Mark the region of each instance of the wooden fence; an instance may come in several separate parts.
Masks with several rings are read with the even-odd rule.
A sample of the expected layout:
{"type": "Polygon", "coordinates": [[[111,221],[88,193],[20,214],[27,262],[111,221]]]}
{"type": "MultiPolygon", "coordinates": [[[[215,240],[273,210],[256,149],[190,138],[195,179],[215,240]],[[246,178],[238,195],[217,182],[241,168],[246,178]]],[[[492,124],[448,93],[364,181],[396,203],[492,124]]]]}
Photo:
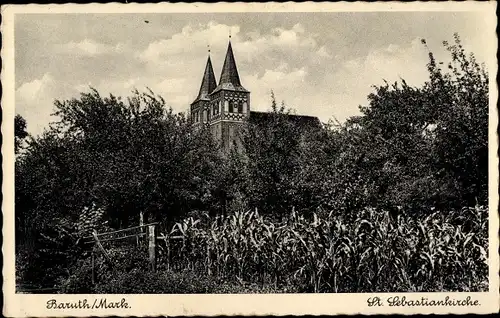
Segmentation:
{"type": "MultiPolygon", "coordinates": [[[[97,252],[100,252],[105,258],[108,264],[113,268],[115,267],[113,261],[102,244],[104,242],[120,241],[125,239],[136,238],[136,243],[140,248],[141,244],[140,237],[147,237],[149,258],[149,266],[151,271],[156,271],[156,241],[155,228],[158,223],[154,223],[144,224],[124,229],[109,232],[99,233],[94,229],[91,236],[84,237],[84,244],[94,244],[91,255],[92,269],[92,283],[94,284],[96,280],[95,261],[97,252]],[[135,231],[138,233],[130,233],[135,231]]],[[[142,217],[141,222],[142,224],[142,217]]]]}
{"type": "MultiPolygon", "coordinates": [[[[139,224],[140,225],[108,232],[98,233],[95,229],[90,236],[83,237],[83,244],[93,244],[91,255],[92,277],[92,284],[96,283],[97,276],[96,267],[96,257],[98,253],[102,254],[108,264],[113,269],[117,268],[112,258],[106,250],[102,243],[107,242],[112,242],[121,241],[134,238],[138,248],[144,248],[143,242],[147,239],[149,269],[156,272],[157,266],[157,240],[162,240],[165,244],[165,248],[161,247],[164,254],[165,265],[167,270],[176,269],[181,266],[182,259],[172,255],[172,251],[176,244],[181,243],[184,248],[186,238],[181,235],[164,235],[156,236],[158,222],[143,224],[142,213],[139,224]]],[[[49,293],[59,291],[59,288],[41,288],[37,286],[17,285],[16,289],[18,293],[49,293]]]]}
{"type": "Polygon", "coordinates": [[[114,231],[98,233],[94,230],[91,236],[84,237],[84,244],[93,244],[91,257],[92,267],[92,283],[95,284],[97,275],[95,266],[97,253],[101,253],[112,269],[114,269],[115,265],[111,257],[104,247],[102,243],[107,242],[114,242],[134,238],[138,248],[143,248],[145,239],[147,240],[148,257],[149,267],[151,271],[157,271],[157,247],[158,249],[157,239],[165,243],[160,248],[163,253],[163,258],[164,264],[167,270],[173,270],[184,267],[183,260],[181,255],[172,255],[174,250],[179,251],[176,247],[181,247],[181,251],[185,249],[186,243],[186,238],[182,235],[164,235],[156,236],[158,223],[142,224],[142,218],[140,218],[140,225],[114,231]]]}

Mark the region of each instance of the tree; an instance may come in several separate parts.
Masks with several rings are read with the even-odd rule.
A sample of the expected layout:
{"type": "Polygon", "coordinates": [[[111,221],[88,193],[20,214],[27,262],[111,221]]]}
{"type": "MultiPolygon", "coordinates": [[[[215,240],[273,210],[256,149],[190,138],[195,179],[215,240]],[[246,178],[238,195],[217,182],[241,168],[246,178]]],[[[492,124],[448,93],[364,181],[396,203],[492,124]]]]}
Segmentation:
{"type": "Polygon", "coordinates": [[[30,144],[25,155],[19,160],[18,173],[23,175],[24,181],[19,185],[18,194],[26,198],[26,202],[32,202],[29,207],[16,209],[17,214],[30,214],[33,209],[45,215],[51,211],[59,215],[73,215],[77,217],[83,208],[93,203],[105,208],[111,221],[118,226],[137,222],[140,210],[144,212],[147,218],[160,221],[171,220],[194,208],[207,208],[215,182],[219,157],[217,150],[207,131],[194,129],[187,118],[166,108],[164,100],[149,93],[135,93],[126,103],[113,96],[102,98],[96,90],[81,95],[80,99],[74,99],[56,103],[56,114],[61,119],[40,138],[35,138],[30,144]]]}
{"type": "Polygon", "coordinates": [[[311,205],[312,194],[308,193],[311,179],[307,179],[307,164],[304,160],[304,149],[308,141],[312,141],[314,134],[320,132],[320,127],[301,123],[293,120],[285,105],[278,106],[273,93],[271,97],[271,112],[260,118],[251,119],[243,133],[242,140],[245,155],[244,166],[246,170],[245,178],[240,178],[246,181],[245,191],[247,195],[247,201],[251,206],[260,208],[263,212],[277,216],[290,212],[293,207],[300,209],[311,205]]]}
{"type": "Polygon", "coordinates": [[[26,131],[27,127],[26,121],[21,115],[17,114],[16,115],[14,119],[15,120],[14,124],[15,146],[15,153],[17,154],[21,148],[23,142],[28,135],[27,130],[26,131]]]}
{"type": "MultiPolygon", "coordinates": [[[[111,226],[120,227],[138,224],[140,211],[144,212],[146,221],[172,222],[194,209],[209,209],[215,200],[214,193],[219,181],[220,156],[207,130],[194,128],[184,114],[174,114],[172,110],[167,108],[163,99],[153,94],[136,92],[125,102],[113,95],[103,98],[92,88],[89,93],[82,93],[79,99],[56,101],[55,106],[59,119],[40,136],[29,139],[25,150],[16,160],[16,238],[20,239],[17,246],[24,246],[19,250],[30,251],[27,262],[33,275],[44,275],[43,272],[60,274],[74,259],[73,247],[69,242],[62,247],[57,243],[61,241],[61,233],[75,231],[70,225],[78,222],[83,209],[95,205],[106,210],[105,216],[111,226]],[[53,260],[52,255],[61,255],[61,259],[53,260]]],[[[47,277],[47,281],[53,280],[53,276],[47,277]]]]}
{"type": "Polygon", "coordinates": [[[146,217],[158,220],[175,217],[203,204],[202,200],[210,190],[205,187],[216,174],[216,165],[212,162],[219,159],[215,146],[206,129],[196,130],[183,114],[174,114],[171,109],[166,109],[164,100],[151,93],[136,93],[125,103],[113,96],[102,99],[95,90],[91,93],[82,95],[81,101],[74,100],[56,104],[57,112],[65,126],[70,128],[67,132],[69,138],[76,138],[81,145],[82,160],[81,165],[90,180],[89,195],[108,207],[111,216],[125,224],[137,217],[139,211],[143,211],[146,217]]]}
{"type": "Polygon", "coordinates": [[[488,196],[488,119],[489,89],[488,74],[484,66],[478,64],[473,53],[467,55],[461,43],[459,35],[455,33],[454,38],[455,42],[452,46],[446,41],[442,43],[450,53],[452,60],[447,66],[449,72],[444,72],[436,61],[430,52],[428,68],[430,75],[430,79],[425,88],[431,95],[435,104],[442,105],[440,112],[436,114],[435,139],[435,154],[437,158],[437,166],[441,176],[451,178],[456,182],[457,192],[457,199],[465,204],[486,203],[488,196]]]}
{"type": "Polygon", "coordinates": [[[346,189],[350,194],[348,201],[392,209],[405,207],[419,211],[423,208],[455,207],[483,202],[487,199],[487,157],[488,97],[488,78],[485,70],[477,64],[472,54],[467,58],[457,34],[454,45],[443,44],[452,55],[447,72],[440,68],[441,63],[435,61],[434,56],[430,51],[428,64],[429,80],[421,87],[411,87],[403,80],[399,83],[375,87],[375,92],[368,96],[369,105],[361,107],[362,115],[348,120],[341,129],[342,133],[334,137],[344,141],[333,169],[344,171],[344,175],[349,178],[355,177],[357,181],[347,188],[342,182],[333,187],[346,189]]]}

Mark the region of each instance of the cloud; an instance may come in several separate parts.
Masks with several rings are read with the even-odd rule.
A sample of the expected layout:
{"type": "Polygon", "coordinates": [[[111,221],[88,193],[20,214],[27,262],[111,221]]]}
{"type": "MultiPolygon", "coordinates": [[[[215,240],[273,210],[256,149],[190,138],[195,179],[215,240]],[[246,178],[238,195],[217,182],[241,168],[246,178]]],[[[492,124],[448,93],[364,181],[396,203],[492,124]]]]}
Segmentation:
{"type": "Polygon", "coordinates": [[[75,85],[67,84],[64,80],[55,78],[51,73],[45,73],[42,77],[29,82],[22,83],[16,91],[16,113],[20,114],[27,120],[28,130],[31,134],[38,135],[47,127],[49,122],[57,121],[57,117],[53,116],[55,99],[61,100],[65,100],[73,98],[78,98],[80,93],[88,93],[91,87],[96,88],[102,96],[106,96],[110,94],[123,97],[131,96],[133,90],[137,89],[141,92],[145,92],[148,88],[152,89],[154,93],[166,98],[167,105],[172,107],[177,112],[182,112],[194,97],[186,93],[186,78],[172,78],[166,79],[159,77],[150,77],[146,76],[132,77],[125,79],[92,81],[85,83],[80,83],[75,85]]]}
{"type": "Polygon", "coordinates": [[[308,72],[306,67],[291,69],[288,64],[282,63],[275,69],[269,69],[265,70],[262,76],[255,74],[241,77],[244,84],[251,92],[251,98],[252,102],[251,106],[253,110],[266,111],[270,109],[270,97],[271,91],[273,91],[278,101],[283,100],[290,101],[291,93],[293,91],[302,91],[303,88],[308,86],[305,80],[308,72]]]}
{"type": "Polygon", "coordinates": [[[165,100],[168,107],[172,107],[175,112],[182,112],[186,111],[187,106],[192,102],[193,96],[186,92],[186,88],[188,80],[185,78],[170,78],[166,79],[158,76],[139,76],[116,80],[102,80],[96,83],[90,82],[86,84],[80,84],[75,86],[75,89],[79,92],[88,92],[90,87],[94,87],[103,96],[111,95],[125,97],[131,96],[133,91],[146,92],[149,88],[157,95],[162,96],[165,100]]]}
{"type": "Polygon", "coordinates": [[[203,52],[207,52],[207,46],[210,45],[212,53],[218,52],[223,57],[227,44],[229,34],[231,34],[231,39],[239,64],[254,63],[261,63],[266,60],[261,57],[271,57],[270,53],[279,58],[293,59],[299,56],[302,60],[310,58],[312,54],[319,57],[332,57],[325,46],[318,48],[317,35],[309,34],[301,24],[296,24],[289,29],[283,28],[273,28],[264,34],[256,30],[242,32],[239,25],[231,25],[221,24],[213,21],[206,24],[190,24],[182,28],[181,32],[174,34],[169,38],[151,42],[144,50],[136,54],[136,58],[157,67],[171,68],[179,64],[179,59],[191,59],[203,52]]]}
{"type": "Polygon", "coordinates": [[[267,36],[267,40],[270,44],[278,46],[289,46],[293,47],[314,48],[317,44],[314,38],[306,35],[303,26],[300,24],[296,24],[289,30],[281,28],[277,28],[273,29],[271,35],[267,36]]]}
{"type": "Polygon", "coordinates": [[[211,22],[207,24],[198,24],[194,25],[190,24],[182,28],[180,33],[173,34],[170,38],[154,41],[149,44],[146,49],[136,55],[137,58],[145,62],[154,63],[175,63],[178,61],[172,61],[172,57],[181,55],[186,56],[191,56],[199,54],[201,52],[207,52],[207,46],[215,47],[219,49],[227,45],[227,36],[232,33],[233,38],[237,36],[240,31],[240,26],[230,26],[223,24],[219,24],[215,22],[211,22]]]}
{"type": "Polygon", "coordinates": [[[27,131],[35,135],[40,134],[47,127],[48,123],[55,120],[55,116],[51,116],[54,111],[54,103],[55,99],[64,99],[72,97],[76,97],[77,92],[76,88],[56,80],[51,73],[45,73],[41,78],[28,82],[23,83],[16,91],[16,112],[23,116],[27,122],[27,131]]]}
{"type": "Polygon", "coordinates": [[[187,79],[183,78],[169,78],[171,79],[166,79],[155,85],[158,88],[162,91],[168,93],[180,93],[185,92],[186,85],[187,79]]]}
{"type": "Polygon", "coordinates": [[[318,48],[318,43],[316,39],[317,35],[307,32],[299,22],[289,29],[281,28],[274,28],[269,33],[261,34],[256,31],[247,33],[244,37],[238,38],[240,40],[237,45],[237,51],[244,61],[253,62],[262,62],[261,56],[269,56],[271,53],[278,58],[287,58],[288,60],[295,61],[297,64],[313,57],[331,58],[330,54],[325,46],[318,48]]]}
{"type": "MultiPolygon", "coordinates": [[[[320,85],[315,88],[323,93],[321,101],[323,110],[313,110],[324,122],[333,117],[341,121],[351,116],[360,114],[358,105],[368,105],[367,96],[374,91],[372,85],[384,85],[384,80],[390,83],[404,79],[410,85],[420,87],[429,77],[426,67],[428,52],[420,43],[420,39],[415,39],[406,46],[391,44],[384,47],[371,49],[367,55],[357,58],[344,61],[338,70],[327,74],[320,85]]],[[[439,57],[443,57],[442,52],[438,52],[439,57]]]]}
{"type": "MultiPolygon", "coordinates": [[[[338,67],[332,69],[329,61],[318,64],[325,68],[331,67],[316,81],[310,81],[312,75],[318,76],[318,72],[309,62],[309,67],[299,67],[291,68],[289,64],[283,62],[273,69],[266,69],[261,75],[255,74],[243,77],[243,82],[252,92],[252,109],[263,111],[268,110],[270,105],[270,90],[273,90],[278,101],[284,100],[287,106],[295,109],[297,113],[318,116],[323,122],[335,118],[342,122],[351,116],[360,114],[358,106],[367,104],[367,97],[373,90],[372,85],[383,85],[385,79],[390,83],[404,78],[409,85],[420,86],[429,78],[426,67],[428,52],[421,44],[419,39],[414,39],[410,44],[404,45],[389,44],[383,47],[371,49],[365,56],[343,61],[338,67]]],[[[321,47],[315,52],[321,52],[329,58],[333,55],[321,47]]],[[[440,57],[445,58],[444,52],[436,52],[440,57]]]]}
{"type": "Polygon", "coordinates": [[[339,77],[336,83],[337,87],[343,92],[349,92],[355,89],[364,92],[371,91],[371,86],[383,84],[385,79],[390,83],[404,79],[411,85],[420,85],[428,79],[426,64],[428,60],[428,54],[426,50],[420,43],[420,39],[415,39],[407,46],[400,46],[392,44],[382,48],[372,49],[366,56],[359,58],[345,61],[336,75],[339,77]]]}
{"type": "MultiPolygon", "coordinates": [[[[190,23],[168,38],[153,41],[142,50],[135,54],[135,58],[145,64],[144,74],[150,74],[149,83],[154,78],[154,83],[147,84],[158,94],[165,93],[165,99],[177,110],[184,111],[195,96],[199,87],[206,60],[207,45],[210,45],[212,61],[217,80],[221,70],[228,42],[228,35],[231,34],[231,40],[243,85],[252,92],[252,100],[263,105],[269,105],[269,92],[272,87],[278,95],[291,95],[286,92],[299,83],[304,87],[307,76],[311,73],[307,70],[307,65],[311,63],[318,65],[322,59],[333,57],[327,47],[318,45],[316,34],[311,34],[299,22],[289,28],[280,27],[272,28],[264,33],[256,29],[242,31],[239,25],[233,25],[223,24],[212,21],[205,24],[190,23]],[[163,79],[158,79],[158,74],[164,74],[163,79]]],[[[142,84],[146,86],[146,78],[142,84]]]]}
{"type": "Polygon", "coordinates": [[[96,42],[90,39],[85,39],[77,43],[73,41],[63,44],[59,45],[55,48],[59,53],[84,56],[96,56],[100,55],[118,53],[122,53],[125,49],[125,45],[122,43],[118,43],[117,45],[113,46],[96,42]]]}
{"type": "Polygon", "coordinates": [[[53,77],[49,73],[45,73],[42,78],[34,80],[30,82],[24,83],[17,89],[17,95],[22,99],[30,103],[38,99],[42,95],[46,94],[47,90],[53,87],[54,81],[53,77]]]}

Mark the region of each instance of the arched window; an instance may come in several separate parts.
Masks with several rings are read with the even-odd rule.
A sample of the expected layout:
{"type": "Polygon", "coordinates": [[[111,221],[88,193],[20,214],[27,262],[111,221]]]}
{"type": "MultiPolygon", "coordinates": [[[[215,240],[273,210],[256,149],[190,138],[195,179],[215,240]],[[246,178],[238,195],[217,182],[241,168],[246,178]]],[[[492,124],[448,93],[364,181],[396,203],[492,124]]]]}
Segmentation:
{"type": "Polygon", "coordinates": [[[247,112],[247,102],[243,102],[243,113],[246,114],[247,112]]]}
{"type": "Polygon", "coordinates": [[[243,104],[240,100],[240,102],[238,102],[238,113],[243,113],[243,104]]]}
{"type": "Polygon", "coordinates": [[[233,113],[234,111],[234,103],[233,101],[229,101],[229,113],[233,113]]]}
{"type": "Polygon", "coordinates": [[[224,102],[224,111],[227,112],[229,111],[229,103],[226,99],[224,102]]]}

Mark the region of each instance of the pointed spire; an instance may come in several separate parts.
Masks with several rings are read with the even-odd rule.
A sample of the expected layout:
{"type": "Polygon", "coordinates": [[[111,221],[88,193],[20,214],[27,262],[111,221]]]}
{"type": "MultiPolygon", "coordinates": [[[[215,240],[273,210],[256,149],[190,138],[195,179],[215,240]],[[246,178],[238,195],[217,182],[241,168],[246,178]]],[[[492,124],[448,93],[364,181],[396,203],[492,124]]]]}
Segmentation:
{"type": "Polygon", "coordinates": [[[219,83],[220,85],[225,84],[232,84],[236,87],[237,86],[241,86],[241,84],[233,52],[231,42],[230,40],[229,43],[224,63],[219,83]]]}
{"type": "MultiPolygon", "coordinates": [[[[199,100],[204,99],[208,99],[208,95],[217,87],[216,81],[212,65],[210,56],[209,54],[207,61],[201,85],[198,96],[194,102],[193,103],[199,100]]],[[[210,48],[209,51],[210,53],[210,48]]]]}

